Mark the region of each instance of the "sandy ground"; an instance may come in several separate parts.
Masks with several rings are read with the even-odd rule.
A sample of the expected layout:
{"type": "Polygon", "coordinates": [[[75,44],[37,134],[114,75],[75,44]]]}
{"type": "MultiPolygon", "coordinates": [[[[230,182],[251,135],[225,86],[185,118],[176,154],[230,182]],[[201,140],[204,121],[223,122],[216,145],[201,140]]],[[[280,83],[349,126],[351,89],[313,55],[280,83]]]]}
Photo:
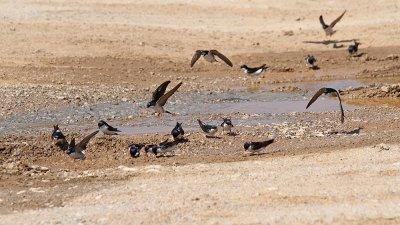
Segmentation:
{"type": "MultiPolygon", "coordinates": [[[[67,224],[86,223],[107,224],[111,221],[116,224],[263,224],[279,223],[288,224],[310,223],[315,224],[327,223],[338,224],[398,224],[400,220],[400,192],[398,186],[400,150],[399,145],[393,145],[387,150],[382,150],[378,147],[369,147],[337,151],[329,153],[319,153],[271,158],[263,160],[217,164],[197,164],[185,166],[167,167],[162,166],[122,167],[115,169],[129,174],[133,177],[103,190],[93,190],[68,202],[65,206],[35,210],[29,210],[19,213],[2,215],[2,224],[21,224],[32,223],[67,224]]],[[[49,190],[41,189],[43,195],[49,190]]]]}
{"type": "Polygon", "coordinates": [[[236,1],[133,1],[123,0],[101,1],[0,1],[0,92],[2,97],[0,109],[0,202],[1,224],[74,224],[78,223],[187,224],[398,224],[400,216],[399,182],[400,94],[400,39],[399,1],[385,0],[372,3],[368,1],[236,1]],[[82,136],[95,129],[98,119],[105,119],[123,130],[123,134],[115,137],[98,136],[90,143],[86,161],[74,161],[53,145],[49,139],[52,125],[58,123],[69,139],[82,136]],[[189,142],[179,145],[173,157],[141,157],[132,159],[126,149],[129,143],[157,143],[165,140],[177,120],[183,122],[189,142]],[[183,85],[166,106],[178,115],[156,118],[144,106],[156,86],[169,78],[173,84],[183,81],[183,85]],[[340,125],[337,104],[332,98],[325,98],[306,111],[304,107],[310,97],[320,86],[331,86],[341,90],[345,106],[346,122],[340,125]],[[219,139],[205,139],[196,124],[197,117],[213,124],[219,124],[222,117],[231,117],[235,126],[235,136],[218,135],[219,139]],[[233,69],[219,63],[209,64],[201,60],[191,69],[188,64],[195,49],[218,49],[234,61],[233,69]],[[277,135],[276,142],[261,155],[251,156],[243,154],[243,141],[262,140],[271,135],[277,135]],[[335,27],[338,31],[332,38],[326,37],[317,19],[322,13],[326,21],[331,21],[345,9],[347,13],[335,27]],[[265,63],[271,68],[259,77],[251,78],[241,72],[238,67],[244,63],[255,66],[265,63]],[[361,57],[347,57],[346,48],[354,38],[361,42],[361,57]],[[313,71],[305,67],[303,59],[306,54],[316,55],[320,70],[313,71]],[[333,43],[343,47],[334,50],[333,43]]]}

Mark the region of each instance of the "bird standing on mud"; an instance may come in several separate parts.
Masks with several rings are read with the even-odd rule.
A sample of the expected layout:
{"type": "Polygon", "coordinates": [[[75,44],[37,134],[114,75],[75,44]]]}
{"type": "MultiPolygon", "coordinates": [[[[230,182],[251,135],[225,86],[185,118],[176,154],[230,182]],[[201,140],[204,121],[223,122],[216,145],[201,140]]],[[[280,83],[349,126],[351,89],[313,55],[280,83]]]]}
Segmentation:
{"type": "Polygon", "coordinates": [[[231,119],[225,118],[223,118],[223,122],[221,124],[222,129],[223,133],[228,134],[228,135],[231,134],[231,130],[233,127],[233,123],[232,125],[231,119]]]}
{"type": "Polygon", "coordinates": [[[88,142],[89,144],[90,139],[94,137],[99,131],[100,130],[98,130],[94,132],[85,137],[84,139],[77,144],[75,144],[75,138],[72,138],[72,139],[68,147],[67,154],[71,157],[75,159],[84,160],[86,156],[84,151],[87,147],[88,142]]]}
{"type": "Polygon", "coordinates": [[[245,151],[250,153],[252,154],[257,153],[261,151],[266,147],[274,142],[275,138],[271,138],[271,139],[265,141],[257,142],[246,142],[244,143],[244,147],[245,151]]]}
{"type": "Polygon", "coordinates": [[[103,132],[104,134],[109,135],[118,135],[119,132],[122,132],[116,128],[113,127],[107,123],[103,120],[101,120],[98,122],[98,126],[99,130],[103,132]]]}
{"type": "Polygon", "coordinates": [[[204,124],[199,118],[198,120],[198,124],[199,122],[200,127],[205,134],[206,137],[213,137],[217,131],[218,129],[218,127],[213,125],[204,124]]]}
{"type": "Polygon", "coordinates": [[[336,32],[333,28],[342,18],[346,12],[346,9],[342,14],[331,23],[328,25],[324,22],[323,17],[324,16],[320,15],[319,20],[321,24],[323,29],[325,32],[326,36],[331,36],[336,32]]]}
{"type": "Polygon", "coordinates": [[[193,56],[191,61],[190,66],[193,67],[197,60],[202,56],[207,61],[212,63],[213,62],[218,62],[215,57],[216,56],[226,63],[228,65],[231,67],[233,67],[233,65],[231,61],[224,55],[218,51],[216,50],[196,50],[193,56]]]}
{"type": "Polygon", "coordinates": [[[171,153],[172,154],[179,141],[171,141],[165,140],[159,144],[155,145],[154,144],[145,146],[145,149],[146,153],[150,153],[149,152],[157,156],[159,155],[164,156],[166,156],[167,153],[171,153]]]}
{"type": "Polygon", "coordinates": [[[316,65],[317,60],[316,59],[313,55],[308,55],[305,57],[305,61],[308,68],[311,69],[316,70],[320,68],[316,65]]]}
{"type": "Polygon", "coordinates": [[[172,135],[174,140],[180,140],[182,139],[184,135],[184,131],[182,127],[182,123],[177,122],[176,125],[171,132],[171,136],[172,135]]]}
{"type": "Polygon", "coordinates": [[[59,128],[58,124],[53,126],[52,138],[55,143],[55,145],[61,148],[62,148],[67,145],[68,145],[68,143],[64,135],[59,128]]]}
{"type": "Polygon", "coordinates": [[[262,66],[251,68],[253,67],[248,67],[247,65],[243,65],[240,67],[243,71],[245,73],[251,75],[258,75],[265,71],[268,67],[267,68],[266,64],[263,64],[262,66]]]}
{"type": "Polygon", "coordinates": [[[307,103],[306,109],[318,99],[318,97],[322,95],[323,94],[335,93],[338,98],[341,112],[341,123],[344,123],[344,112],[341,101],[340,95],[338,91],[332,88],[328,88],[324,87],[324,88],[319,89],[316,93],[311,99],[308,104],[307,103]]]}
{"type": "Polygon", "coordinates": [[[130,144],[128,147],[131,157],[136,158],[140,156],[140,149],[144,146],[141,144],[130,144]]]}
{"type": "Polygon", "coordinates": [[[355,41],[354,42],[354,43],[350,45],[349,45],[348,49],[347,49],[350,56],[355,56],[355,55],[358,51],[358,47],[360,44],[359,42],[355,41]]]}

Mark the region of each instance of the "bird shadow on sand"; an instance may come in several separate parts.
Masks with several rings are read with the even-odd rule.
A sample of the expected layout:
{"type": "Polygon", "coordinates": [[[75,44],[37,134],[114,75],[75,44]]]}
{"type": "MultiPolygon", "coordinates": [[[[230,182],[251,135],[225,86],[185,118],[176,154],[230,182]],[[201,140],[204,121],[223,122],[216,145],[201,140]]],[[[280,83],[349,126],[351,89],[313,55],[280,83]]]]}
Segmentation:
{"type": "Polygon", "coordinates": [[[213,139],[223,139],[221,137],[215,136],[206,136],[206,138],[213,139]]]}
{"type": "Polygon", "coordinates": [[[348,131],[344,130],[337,131],[333,131],[328,134],[332,135],[336,135],[334,134],[339,135],[360,135],[360,134],[363,129],[362,127],[358,127],[358,128],[351,130],[348,131]]]}
{"type": "Polygon", "coordinates": [[[175,154],[170,154],[166,155],[156,155],[155,158],[170,158],[175,156],[175,154]]]}
{"type": "Polygon", "coordinates": [[[367,53],[360,52],[362,53],[360,53],[356,54],[349,56],[353,58],[357,58],[361,57],[367,53]]]}
{"type": "Polygon", "coordinates": [[[234,133],[236,132],[233,132],[225,134],[226,136],[230,136],[235,137],[239,135],[240,134],[234,133]]]}
{"type": "Polygon", "coordinates": [[[269,153],[267,152],[261,152],[257,153],[246,153],[242,156],[245,157],[252,157],[266,155],[269,153]]]}
{"type": "Polygon", "coordinates": [[[350,43],[356,41],[358,41],[358,39],[352,39],[348,40],[331,40],[315,41],[303,41],[303,43],[310,44],[319,44],[328,45],[333,44],[337,46],[337,48],[343,47],[344,46],[339,46],[336,44],[343,43],[350,43]]]}

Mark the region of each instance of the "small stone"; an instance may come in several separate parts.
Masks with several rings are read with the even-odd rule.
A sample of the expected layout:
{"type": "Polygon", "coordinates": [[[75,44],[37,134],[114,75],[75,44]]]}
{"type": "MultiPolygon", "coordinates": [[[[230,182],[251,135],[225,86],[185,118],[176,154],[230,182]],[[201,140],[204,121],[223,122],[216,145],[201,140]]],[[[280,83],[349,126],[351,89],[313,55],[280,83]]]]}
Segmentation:
{"type": "Polygon", "coordinates": [[[381,87],[381,91],[382,91],[386,93],[388,93],[390,90],[391,89],[387,86],[383,86],[381,87]]]}

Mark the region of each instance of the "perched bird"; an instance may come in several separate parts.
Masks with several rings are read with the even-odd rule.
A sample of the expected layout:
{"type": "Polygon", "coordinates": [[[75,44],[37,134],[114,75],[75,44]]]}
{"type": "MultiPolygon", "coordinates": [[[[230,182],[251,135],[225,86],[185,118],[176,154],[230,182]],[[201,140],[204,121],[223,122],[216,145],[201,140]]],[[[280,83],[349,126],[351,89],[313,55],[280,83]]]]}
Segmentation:
{"type": "Polygon", "coordinates": [[[258,142],[246,142],[244,143],[244,147],[245,151],[252,153],[260,152],[262,149],[273,143],[275,139],[273,138],[266,141],[258,142]]]}
{"type": "Polygon", "coordinates": [[[113,127],[106,123],[105,121],[101,120],[98,122],[98,126],[101,132],[102,131],[104,134],[109,135],[118,135],[119,132],[122,132],[116,128],[113,127]]]}
{"type": "Polygon", "coordinates": [[[85,137],[84,139],[77,144],[75,144],[75,138],[72,138],[72,139],[68,147],[67,154],[71,157],[75,159],[85,160],[85,154],[84,150],[86,149],[87,145],[91,138],[95,136],[99,131],[100,130],[98,130],[94,132],[85,137]]]}
{"type": "Polygon", "coordinates": [[[157,156],[157,155],[161,155],[164,156],[168,153],[173,153],[174,150],[179,141],[170,141],[166,140],[156,145],[153,144],[145,146],[145,149],[146,153],[150,153],[149,152],[157,156]]]}
{"type": "Polygon", "coordinates": [[[346,12],[346,9],[339,17],[335,19],[332,23],[328,25],[324,22],[323,17],[324,16],[320,15],[319,20],[321,24],[323,29],[325,32],[327,36],[332,36],[336,31],[333,30],[333,27],[339,22],[346,12]]]}
{"type": "Polygon", "coordinates": [[[206,137],[210,137],[214,136],[214,135],[217,131],[218,130],[217,126],[204,124],[199,118],[198,120],[198,124],[199,122],[200,127],[204,133],[205,133],[206,137]]]}
{"type": "Polygon", "coordinates": [[[193,67],[197,60],[202,56],[207,61],[212,63],[213,62],[218,62],[215,58],[215,56],[219,57],[224,62],[231,67],[233,67],[233,65],[231,61],[225,56],[221,53],[216,50],[196,50],[192,58],[190,66],[193,67]]]}
{"type": "Polygon", "coordinates": [[[128,147],[131,157],[135,158],[140,156],[140,150],[143,146],[143,144],[130,144],[128,147]]]}
{"type": "Polygon", "coordinates": [[[267,67],[266,64],[264,64],[261,66],[252,68],[247,66],[248,65],[243,65],[240,67],[244,72],[245,73],[251,75],[258,75],[265,71],[265,70],[270,67],[267,67]]]}
{"type": "Polygon", "coordinates": [[[354,43],[350,45],[349,44],[348,51],[349,55],[353,56],[354,55],[358,52],[358,47],[360,44],[359,42],[355,41],[354,42],[354,43]]]}
{"type": "Polygon", "coordinates": [[[316,93],[311,99],[308,104],[307,103],[306,109],[314,102],[318,99],[318,97],[322,95],[322,94],[335,93],[337,96],[339,100],[339,102],[341,113],[341,123],[345,122],[344,121],[344,112],[341,101],[340,95],[338,91],[332,88],[328,88],[324,87],[324,88],[319,89],[316,93]]]}
{"type": "MultiPolygon", "coordinates": [[[[163,106],[165,105],[167,101],[177,90],[182,84],[182,82],[181,82],[178,84],[172,89],[158,98],[158,99],[153,106],[151,103],[149,107],[153,107],[156,113],[156,114],[161,115],[164,113],[167,113],[172,114],[171,112],[164,110],[163,106]]],[[[153,99],[154,97],[154,92],[153,94],[153,99]]],[[[162,92],[161,90],[160,94],[162,92]]]]}
{"type": "Polygon", "coordinates": [[[223,123],[222,121],[221,125],[223,132],[227,134],[231,134],[231,130],[233,126],[232,121],[231,123],[231,119],[225,118],[223,118],[223,123]]]}
{"type": "Polygon", "coordinates": [[[182,139],[184,135],[184,131],[181,125],[183,124],[178,122],[177,121],[176,125],[171,132],[172,137],[173,135],[174,140],[180,140],[182,139]]]}
{"type": "Polygon", "coordinates": [[[154,91],[152,95],[152,99],[151,101],[147,103],[147,108],[152,107],[150,106],[155,106],[157,101],[165,94],[167,86],[168,86],[171,81],[168,80],[168,81],[163,82],[160,86],[159,85],[155,91],[154,91]]]}
{"type": "Polygon", "coordinates": [[[313,55],[308,55],[305,57],[305,61],[308,68],[316,70],[317,68],[318,70],[318,66],[316,64],[317,60],[316,59],[313,55]]]}

